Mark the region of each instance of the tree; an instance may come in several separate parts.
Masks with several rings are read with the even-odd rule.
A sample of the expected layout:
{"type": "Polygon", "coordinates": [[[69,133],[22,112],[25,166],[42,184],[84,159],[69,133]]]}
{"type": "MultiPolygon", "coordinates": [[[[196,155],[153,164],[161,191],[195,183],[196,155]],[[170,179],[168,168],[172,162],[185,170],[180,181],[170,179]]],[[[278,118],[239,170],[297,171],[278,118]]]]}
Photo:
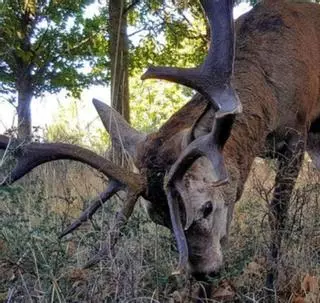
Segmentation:
{"type": "MultiPolygon", "coordinates": [[[[113,107],[124,116],[127,121],[130,121],[129,104],[129,72],[131,77],[135,73],[141,73],[142,67],[145,67],[150,59],[161,58],[163,62],[172,61],[176,62],[176,56],[173,55],[175,49],[181,47],[182,43],[177,43],[181,38],[181,42],[187,32],[185,24],[176,18],[170,18],[175,15],[174,10],[175,6],[170,5],[172,1],[162,1],[154,0],[150,1],[134,0],[130,2],[125,0],[109,0],[106,14],[108,19],[109,55],[111,69],[110,73],[111,91],[111,102],[113,107]],[[127,31],[128,24],[136,28],[139,33],[143,32],[144,36],[143,42],[135,46],[133,42],[135,38],[130,42],[127,31]],[[152,56],[160,50],[154,46],[160,42],[156,40],[163,29],[166,29],[166,39],[167,45],[164,50],[159,51],[160,55],[152,56]],[[156,14],[157,22],[151,23],[149,18],[151,14],[156,14]],[[170,16],[168,19],[168,10],[170,16]],[[150,38],[153,33],[154,35],[150,38]]],[[[160,60],[151,60],[155,63],[160,60]]]]}
{"type": "Polygon", "coordinates": [[[0,0],[0,92],[5,93],[17,93],[18,133],[18,138],[30,140],[31,136],[31,120],[30,105],[33,97],[41,95],[45,92],[55,93],[65,87],[73,96],[79,96],[82,89],[92,84],[97,84],[107,78],[108,72],[106,59],[107,43],[104,35],[100,33],[101,21],[101,16],[86,19],[82,16],[87,6],[92,3],[92,0],[66,0],[58,1],[36,0],[0,0]],[[84,68],[84,60],[93,68],[88,73],[84,68]]]}
{"type": "Polygon", "coordinates": [[[116,109],[120,113],[121,113],[128,122],[130,121],[129,104],[129,77],[128,73],[129,67],[129,48],[127,30],[127,13],[126,0],[109,0],[109,16],[108,31],[110,40],[109,50],[109,54],[111,65],[111,99],[112,107],[116,109]]]}

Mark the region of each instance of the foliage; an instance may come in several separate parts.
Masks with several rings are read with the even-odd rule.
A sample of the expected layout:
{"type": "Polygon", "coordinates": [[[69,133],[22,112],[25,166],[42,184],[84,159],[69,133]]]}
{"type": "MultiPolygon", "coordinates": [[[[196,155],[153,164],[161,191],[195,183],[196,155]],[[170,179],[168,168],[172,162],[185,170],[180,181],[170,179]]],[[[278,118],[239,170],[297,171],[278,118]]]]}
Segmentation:
{"type": "MultiPolygon", "coordinates": [[[[110,70],[108,54],[108,36],[107,26],[108,13],[107,6],[100,8],[98,15],[89,19],[84,17],[84,10],[93,2],[89,0],[80,0],[72,1],[68,0],[47,2],[43,0],[36,2],[20,0],[11,2],[5,1],[0,2],[0,67],[0,90],[6,92],[16,92],[26,86],[29,95],[38,96],[46,92],[55,93],[64,87],[78,98],[82,89],[90,85],[103,82],[108,83],[110,76],[110,70]]],[[[130,47],[130,69],[132,77],[137,77],[149,63],[188,66],[198,63],[204,55],[207,41],[205,35],[198,33],[206,31],[199,5],[194,5],[192,10],[187,10],[184,5],[177,6],[182,15],[176,13],[176,8],[171,1],[139,1],[138,5],[128,11],[128,21],[131,29],[137,30],[140,34],[132,35],[130,47]]],[[[186,89],[170,89],[175,97],[171,104],[176,104],[163,111],[166,100],[161,101],[161,118],[156,116],[155,110],[151,115],[151,121],[141,126],[144,130],[156,127],[166,119],[173,110],[178,108],[184,98],[184,94],[178,95],[186,89]]],[[[66,128],[56,125],[56,131],[61,133],[66,128]]],[[[19,115],[19,121],[28,119],[19,115]]],[[[136,94],[134,91],[131,100],[135,99],[136,94]]],[[[135,116],[143,118],[138,112],[135,116]]],[[[150,103],[150,97],[144,101],[150,103]]],[[[74,133],[76,137],[82,135],[74,133]]]]}
{"type": "Polygon", "coordinates": [[[100,153],[104,153],[110,144],[109,136],[104,129],[100,128],[94,123],[96,119],[92,121],[88,121],[88,106],[93,111],[93,106],[82,99],[78,100],[74,99],[70,99],[66,104],[60,104],[60,105],[57,111],[53,116],[53,122],[45,130],[43,134],[43,140],[50,142],[66,142],[83,146],[87,146],[100,153]]]}
{"type": "Polygon", "coordinates": [[[33,302],[36,298],[40,299],[44,296],[52,297],[57,303],[65,291],[66,278],[62,276],[58,277],[58,273],[62,271],[70,261],[67,254],[67,248],[66,244],[56,240],[62,221],[55,214],[51,212],[49,205],[43,203],[45,196],[43,181],[36,179],[30,183],[31,192],[27,192],[20,186],[5,188],[0,190],[1,201],[3,202],[1,209],[1,222],[0,243],[1,247],[0,262],[1,265],[0,294],[11,288],[11,294],[7,295],[15,298],[14,302],[33,302]],[[38,289],[39,293],[30,290],[33,289],[38,289]]]}
{"type": "Polygon", "coordinates": [[[132,77],[130,80],[131,92],[131,98],[130,102],[131,106],[131,120],[133,127],[134,127],[148,133],[157,129],[169,119],[171,115],[177,111],[189,99],[192,92],[191,90],[181,86],[167,83],[162,81],[152,80],[147,81],[142,84],[140,80],[136,77],[132,77]]]}
{"type": "Polygon", "coordinates": [[[83,139],[85,135],[85,130],[80,127],[78,112],[78,105],[72,100],[69,104],[65,105],[60,105],[58,111],[55,115],[54,120],[55,122],[49,125],[46,130],[45,135],[45,139],[51,142],[69,142],[73,144],[81,144],[83,139]]]}
{"type": "Polygon", "coordinates": [[[150,64],[182,66],[185,67],[198,64],[202,61],[207,45],[207,29],[200,6],[198,1],[193,1],[187,8],[180,0],[180,5],[171,0],[161,1],[157,0],[149,1],[142,0],[128,13],[128,23],[134,28],[134,32],[130,35],[132,43],[131,50],[131,72],[139,72],[150,64]]]}
{"type": "Polygon", "coordinates": [[[85,9],[94,2],[90,0],[64,0],[60,1],[32,0],[0,0],[0,89],[4,92],[14,92],[19,88],[17,79],[23,78],[32,84],[33,95],[38,96],[46,92],[54,93],[65,87],[75,96],[79,96],[80,91],[91,84],[105,80],[108,75],[107,63],[105,56],[107,48],[107,41],[101,32],[102,20],[101,16],[95,16],[91,18],[84,18],[85,9]],[[89,73],[88,66],[92,67],[89,73]]]}

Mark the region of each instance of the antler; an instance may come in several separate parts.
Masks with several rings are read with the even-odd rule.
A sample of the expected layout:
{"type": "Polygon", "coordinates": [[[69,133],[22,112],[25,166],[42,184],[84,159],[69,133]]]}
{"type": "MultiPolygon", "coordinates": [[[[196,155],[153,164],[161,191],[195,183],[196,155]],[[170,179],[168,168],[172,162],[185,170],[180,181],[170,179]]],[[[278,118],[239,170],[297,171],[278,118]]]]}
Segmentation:
{"type": "MultiPolygon", "coordinates": [[[[222,153],[223,147],[229,136],[234,120],[235,114],[240,113],[242,109],[241,104],[235,91],[232,86],[231,81],[233,70],[235,47],[235,42],[234,25],[232,13],[233,5],[233,0],[200,0],[206,15],[209,21],[211,32],[211,40],[208,54],[203,63],[200,67],[190,69],[170,67],[150,67],[142,77],[142,79],[155,78],[163,79],[185,85],[198,91],[210,102],[203,114],[211,110],[215,112],[212,129],[208,134],[199,137],[193,140],[181,154],[170,170],[167,176],[165,187],[167,194],[171,219],[173,223],[177,218],[177,207],[172,206],[175,189],[183,198],[184,187],[182,181],[184,173],[188,170],[195,160],[202,156],[206,156],[211,162],[213,167],[213,171],[217,186],[227,182],[227,174],[222,153]]],[[[182,227],[181,222],[177,222],[174,232],[177,240],[180,254],[179,268],[181,269],[185,264],[188,256],[186,239],[182,227]]],[[[184,203],[186,215],[186,230],[190,225],[189,207],[184,203]]]]}
{"type": "Polygon", "coordinates": [[[115,180],[110,180],[109,184],[106,190],[101,193],[95,198],[91,201],[90,205],[86,210],[82,212],[78,219],[76,220],[70,225],[60,234],[59,238],[62,238],[76,229],[89,219],[91,219],[92,216],[102,205],[104,203],[116,193],[124,187],[122,184],[115,180]]]}
{"type": "MultiPolygon", "coordinates": [[[[78,161],[89,165],[96,169],[111,179],[117,180],[122,184],[126,185],[134,190],[140,191],[144,186],[144,181],[140,175],[128,171],[116,165],[95,153],[83,147],[65,143],[31,143],[29,144],[20,144],[13,152],[15,156],[18,160],[16,165],[12,172],[10,173],[0,185],[9,185],[21,178],[36,167],[47,162],[65,159],[78,161]]],[[[0,149],[10,148],[9,144],[10,139],[4,135],[0,135],[0,149]]]]}

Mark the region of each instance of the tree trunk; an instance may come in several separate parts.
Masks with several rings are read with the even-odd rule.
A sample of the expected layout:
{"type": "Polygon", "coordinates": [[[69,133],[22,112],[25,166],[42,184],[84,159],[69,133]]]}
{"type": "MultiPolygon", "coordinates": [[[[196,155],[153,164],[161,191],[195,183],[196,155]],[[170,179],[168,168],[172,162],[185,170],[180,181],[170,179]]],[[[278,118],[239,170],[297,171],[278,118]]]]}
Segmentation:
{"type": "Polygon", "coordinates": [[[26,88],[21,88],[19,89],[18,90],[18,106],[17,110],[18,118],[18,138],[22,140],[29,141],[31,141],[32,133],[31,109],[31,107],[30,109],[32,97],[33,96],[32,89],[26,88]]]}
{"type": "Polygon", "coordinates": [[[128,46],[127,23],[127,16],[124,12],[126,5],[126,0],[109,0],[109,27],[110,43],[109,52],[111,63],[111,95],[112,107],[116,109],[130,123],[129,102],[128,66],[128,46]]]}

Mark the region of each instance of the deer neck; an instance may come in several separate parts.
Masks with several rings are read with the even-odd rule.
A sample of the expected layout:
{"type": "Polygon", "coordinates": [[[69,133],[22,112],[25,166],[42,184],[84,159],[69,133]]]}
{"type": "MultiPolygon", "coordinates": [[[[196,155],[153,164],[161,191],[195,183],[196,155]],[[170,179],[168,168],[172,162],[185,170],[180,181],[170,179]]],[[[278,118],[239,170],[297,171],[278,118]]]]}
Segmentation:
{"type": "Polygon", "coordinates": [[[243,110],[242,114],[238,115],[235,122],[230,136],[224,148],[224,156],[228,170],[237,170],[239,177],[240,196],[241,195],[244,184],[248,176],[252,164],[255,158],[263,153],[265,146],[266,137],[271,132],[274,127],[276,114],[276,100],[271,88],[266,81],[263,70],[254,61],[242,60],[235,61],[235,76],[233,84],[243,105],[243,110]]]}

